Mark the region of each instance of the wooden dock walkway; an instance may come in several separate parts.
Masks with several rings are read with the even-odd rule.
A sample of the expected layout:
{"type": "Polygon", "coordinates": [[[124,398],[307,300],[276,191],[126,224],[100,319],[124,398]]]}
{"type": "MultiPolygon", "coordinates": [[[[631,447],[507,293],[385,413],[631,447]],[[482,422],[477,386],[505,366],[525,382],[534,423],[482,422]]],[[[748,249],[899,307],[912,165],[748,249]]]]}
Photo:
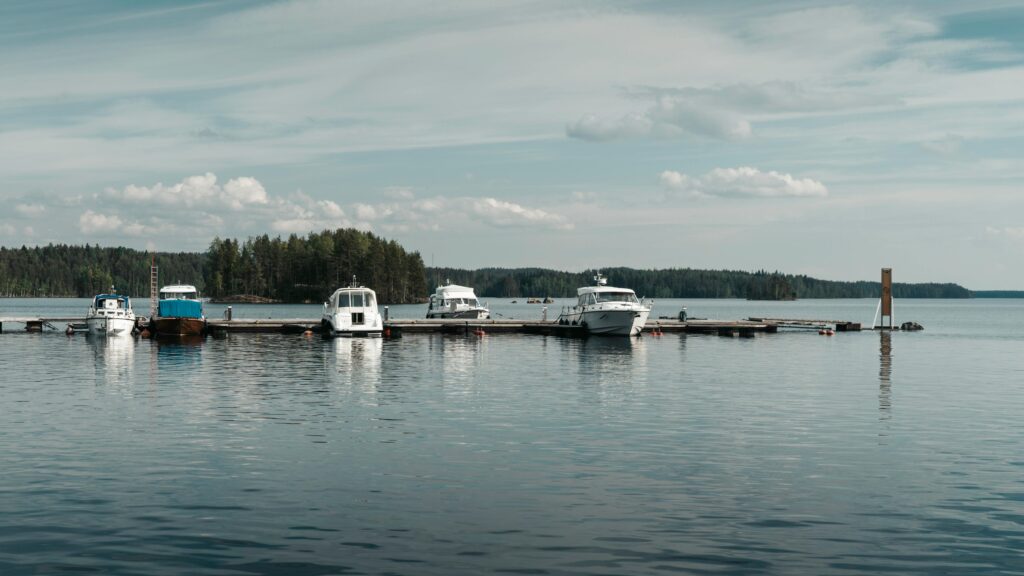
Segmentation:
{"type": "MultiPolygon", "coordinates": [[[[447,319],[391,319],[385,323],[385,327],[404,334],[437,333],[458,334],[482,330],[486,333],[515,333],[570,336],[581,336],[585,334],[583,327],[559,324],[554,320],[525,320],[503,319],[473,320],[447,319]]],[[[761,332],[772,333],[777,332],[777,326],[761,322],[705,320],[683,321],[672,319],[659,319],[647,321],[644,332],[681,333],[722,333],[742,335],[761,332]]],[[[252,319],[214,320],[210,319],[207,325],[212,332],[266,332],[299,333],[309,330],[319,332],[320,320],[300,319],[252,319]]]]}
{"type": "Polygon", "coordinates": [[[817,330],[834,326],[837,332],[854,331],[861,331],[862,327],[861,323],[842,320],[795,319],[777,318],[764,318],[752,317],[747,320],[754,322],[760,322],[773,324],[781,328],[788,328],[817,330]]]}
{"type": "Polygon", "coordinates": [[[0,333],[2,333],[4,324],[15,323],[24,324],[27,331],[37,332],[42,330],[44,326],[50,326],[56,328],[58,324],[85,324],[85,317],[0,317],[0,333]]]}
{"type": "MultiPolygon", "coordinates": [[[[525,320],[503,319],[473,320],[441,319],[389,319],[384,326],[397,334],[444,333],[448,334],[469,333],[482,330],[486,333],[513,333],[570,336],[585,336],[585,330],[580,326],[561,325],[555,320],[525,320]]],[[[644,330],[645,333],[696,333],[745,336],[757,333],[775,333],[779,327],[773,323],[751,321],[703,320],[649,319],[644,330]]],[[[308,331],[320,333],[320,320],[304,318],[281,319],[208,319],[207,326],[210,333],[291,333],[298,334],[308,331]]],[[[23,323],[29,331],[41,331],[44,326],[61,329],[68,324],[80,326],[85,323],[84,317],[0,317],[0,332],[4,323],[23,323]]]]}

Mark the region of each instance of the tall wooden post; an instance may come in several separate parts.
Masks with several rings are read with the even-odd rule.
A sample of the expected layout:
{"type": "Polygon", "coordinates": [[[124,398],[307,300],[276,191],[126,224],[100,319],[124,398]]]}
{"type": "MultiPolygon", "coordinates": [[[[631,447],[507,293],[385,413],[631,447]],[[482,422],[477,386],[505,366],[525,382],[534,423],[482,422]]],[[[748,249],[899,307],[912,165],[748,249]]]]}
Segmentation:
{"type": "Polygon", "coordinates": [[[881,299],[880,303],[881,309],[881,318],[880,325],[884,327],[886,318],[888,317],[888,326],[891,331],[894,323],[893,316],[892,274],[892,268],[882,268],[881,273],[881,299]]]}

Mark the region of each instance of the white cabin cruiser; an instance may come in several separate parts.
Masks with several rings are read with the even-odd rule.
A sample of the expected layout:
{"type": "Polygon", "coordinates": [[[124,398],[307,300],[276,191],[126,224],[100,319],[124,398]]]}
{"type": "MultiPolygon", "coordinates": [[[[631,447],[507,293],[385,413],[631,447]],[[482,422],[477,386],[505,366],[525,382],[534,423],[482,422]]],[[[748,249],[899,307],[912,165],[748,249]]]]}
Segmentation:
{"type": "Polygon", "coordinates": [[[123,334],[131,334],[135,326],[136,318],[131,306],[129,297],[116,294],[100,294],[95,296],[86,317],[86,322],[89,334],[112,336],[123,334]]]}
{"type": "Polygon", "coordinates": [[[578,288],[578,301],[576,305],[563,310],[558,320],[558,324],[583,326],[591,334],[632,336],[641,334],[651,310],[650,302],[646,300],[641,303],[633,290],[607,286],[607,280],[599,273],[594,277],[595,285],[578,288]]]}
{"type": "Polygon", "coordinates": [[[377,306],[376,296],[374,290],[358,285],[354,276],[352,283],[349,287],[342,287],[335,291],[324,305],[321,325],[323,337],[346,336],[360,336],[381,337],[383,332],[383,322],[377,306]]]}
{"type": "Polygon", "coordinates": [[[448,280],[445,285],[438,286],[434,294],[430,295],[426,319],[490,319],[490,314],[488,308],[480,303],[475,294],[473,288],[451,284],[448,280]]]}

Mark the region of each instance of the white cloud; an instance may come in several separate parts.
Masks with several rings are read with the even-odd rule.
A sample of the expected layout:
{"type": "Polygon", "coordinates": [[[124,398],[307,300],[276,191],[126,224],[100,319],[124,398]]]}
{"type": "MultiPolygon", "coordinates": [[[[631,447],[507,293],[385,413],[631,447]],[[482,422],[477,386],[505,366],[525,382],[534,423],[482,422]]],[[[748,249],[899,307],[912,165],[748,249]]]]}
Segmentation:
{"type": "Polygon", "coordinates": [[[960,151],[964,143],[964,137],[956,134],[947,134],[941,137],[926,141],[921,143],[921,147],[927,151],[942,156],[950,156],[955,154],[960,151]]]}
{"type": "Polygon", "coordinates": [[[539,209],[525,207],[519,204],[500,200],[493,198],[471,199],[472,214],[483,218],[492,224],[500,227],[513,226],[538,227],[562,230],[571,230],[574,226],[566,217],[539,209]]]}
{"type": "Polygon", "coordinates": [[[586,114],[576,122],[566,127],[566,133],[569,137],[592,141],[605,141],[622,138],[647,136],[652,133],[653,123],[646,115],[636,114],[627,115],[616,120],[606,120],[594,114],[586,114]]]}
{"type": "Polygon", "coordinates": [[[247,177],[241,177],[228,181],[223,188],[224,200],[232,209],[239,210],[246,205],[254,205],[259,204],[264,205],[268,203],[267,193],[262,185],[255,178],[247,177]]]}
{"type": "Polygon", "coordinates": [[[306,233],[320,230],[358,226],[348,218],[344,210],[334,201],[325,199],[317,200],[301,192],[297,192],[287,199],[275,199],[273,203],[276,216],[270,225],[274,231],[282,233],[306,233]]]}
{"type": "Polygon", "coordinates": [[[736,168],[716,168],[698,179],[676,171],[663,171],[660,176],[661,183],[667,188],[700,196],[749,197],[823,197],[828,195],[827,187],[819,181],[807,178],[803,179],[795,178],[789,174],[780,173],[775,171],[763,172],[753,167],[740,167],[736,168]]]}
{"type": "Polygon", "coordinates": [[[46,210],[46,206],[39,204],[19,204],[15,206],[15,210],[21,215],[29,217],[34,217],[43,214],[46,210]]]}
{"type": "Polygon", "coordinates": [[[698,106],[730,110],[737,114],[752,114],[765,115],[789,113],[813,113],[842,110],[848,113],[853,110],[875,107],[903,105],[897,97],[872,92],[861,86],[832,86],[818,83],[810,84],[789,80],[774,80],[769,82],[720,84],[707,87],[638,87],[629,89],[626,94],[642,98],[672,98],[698,106]]]}
{"type": "MultiPolygon", "coordinates": [[[[368,228],[372,225],[390,231],[406,232],[411,230],[430,231],[439,231],[447,228],[446,223],[457,222],[457,226],[524,227],[540,229],[571,230],[575,226],[568,218],[551,211],[490,197],[447,197],[441,195],[428,198],[373,204],[357,203],[352,205],[356,226],[368,228]]],[[[312,224],[319,224],[317,214],[322,214],[322,210],[314,208],[306,202],[307,209],[297,205],[296,217],[280,222],[276,226],[287,227],[291,231],[312,224]]]]}
{"type": "Polygon", "coordinates": [[[415,195],[414,191],[411,187],[399,186],[386,187],[382,192],[384,196],[389,198],[409,200],[413,199],[415,195]]]}
{"type": "Polygon", "coordinates": [[[585,115],[574,124],[568,126],[565,131],[569,137],[595,141],[603,141],[622,138],[649,136],[672,138],[687,136],[697,136],[727,140],[743,139],[751,135],[750,123],[735,113],[708,105],[701,105],[682,99],[662,95],[655,105],[642,114],[629,114],[611,122],[592,114],[585,115]]]}
{"type": "Polygon", "coordinates": [[[16,231],[15,227],[12,225],[4,223],[5,224],[0,224],[0,234],[7,236],[11,236],[15,235],[16,231]]]}
{"type": "Polygon", "coordinates": [[[109,188],[105,191],[108,197],[132,203],[155,203],[171,206],[224,206],[234,210],[241,210],[248,206],[268,204],[269,200],[265,190],[257,179],[249,177],[242,177],[230,180],[222,187],[217,182],[217,175],[209,173],[187,177],[182,182],[169,186],[159,183],[150,187],[129,185],[120,190],[109,188]]]}
{"type": "Polygon", "coordinates": [[[986,232],[989,236],[1000,237],[1016,241],[1024,241],[1024,227],[996,227],[988,226],[986,228],[986,232]]]}
{"type": "MultiPolygon", "coordinates": [[[[79,230],[84,234],[93,234],[123,236],[140,237],[147,234],[147,226],[137,221],[126,221],[116,214],[103,214],[88,210],[79,216],[79,230]]],[[[167,232],[171,229],[167,226],[160,226],[150,231],[167,232]]]]}
{"type": "Polygon", "coordinates": [[[120,232],[123,225],[121,218],[116,215],[107,215],[96,213],[91,210],[88,210],[79,216],[79,228],[82,233],[86,234],[103,233],[120,232]]]}

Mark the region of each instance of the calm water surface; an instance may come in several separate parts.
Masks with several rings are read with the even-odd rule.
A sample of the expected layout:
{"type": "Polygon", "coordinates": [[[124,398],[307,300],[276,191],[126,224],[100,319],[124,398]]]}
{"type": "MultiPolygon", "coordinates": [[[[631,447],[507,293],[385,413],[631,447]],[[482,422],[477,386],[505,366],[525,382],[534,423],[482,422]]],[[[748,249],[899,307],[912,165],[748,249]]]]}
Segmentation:
{"type": "MultiPolygon", "coordinates": [[[[511,335],[467,336],[409,335],[400,340],[324,340],[299,336],[237,335],[190,344],[27,333],[9,324],[0,338],[0,454],[0,575],[17,574],[532,574],[1024,574],[1024,302],[1011,300],[897,301],[897,321],[916,320],[927,327],[922,333],[781,334],[739,339],[696,335],[583,340],[511,335]]],[[[659,301],[654,315],[674,315],[683,304],[693,316],[734,319],[750,316],[821,317],[871,322],[875,300],[777,302],[659,301]]],[[[0,300],[0,315],[83,313],[88,300],[0,300]]],[[[318,306],[235,306],[235,317],[316,317],[318,306]]],[[[517,318],[540,317],[540,307],[492,301],[495,312],[517,318]]],[[[423,306],[391,308],[394,316],[419,317],[423,306]]]]}

